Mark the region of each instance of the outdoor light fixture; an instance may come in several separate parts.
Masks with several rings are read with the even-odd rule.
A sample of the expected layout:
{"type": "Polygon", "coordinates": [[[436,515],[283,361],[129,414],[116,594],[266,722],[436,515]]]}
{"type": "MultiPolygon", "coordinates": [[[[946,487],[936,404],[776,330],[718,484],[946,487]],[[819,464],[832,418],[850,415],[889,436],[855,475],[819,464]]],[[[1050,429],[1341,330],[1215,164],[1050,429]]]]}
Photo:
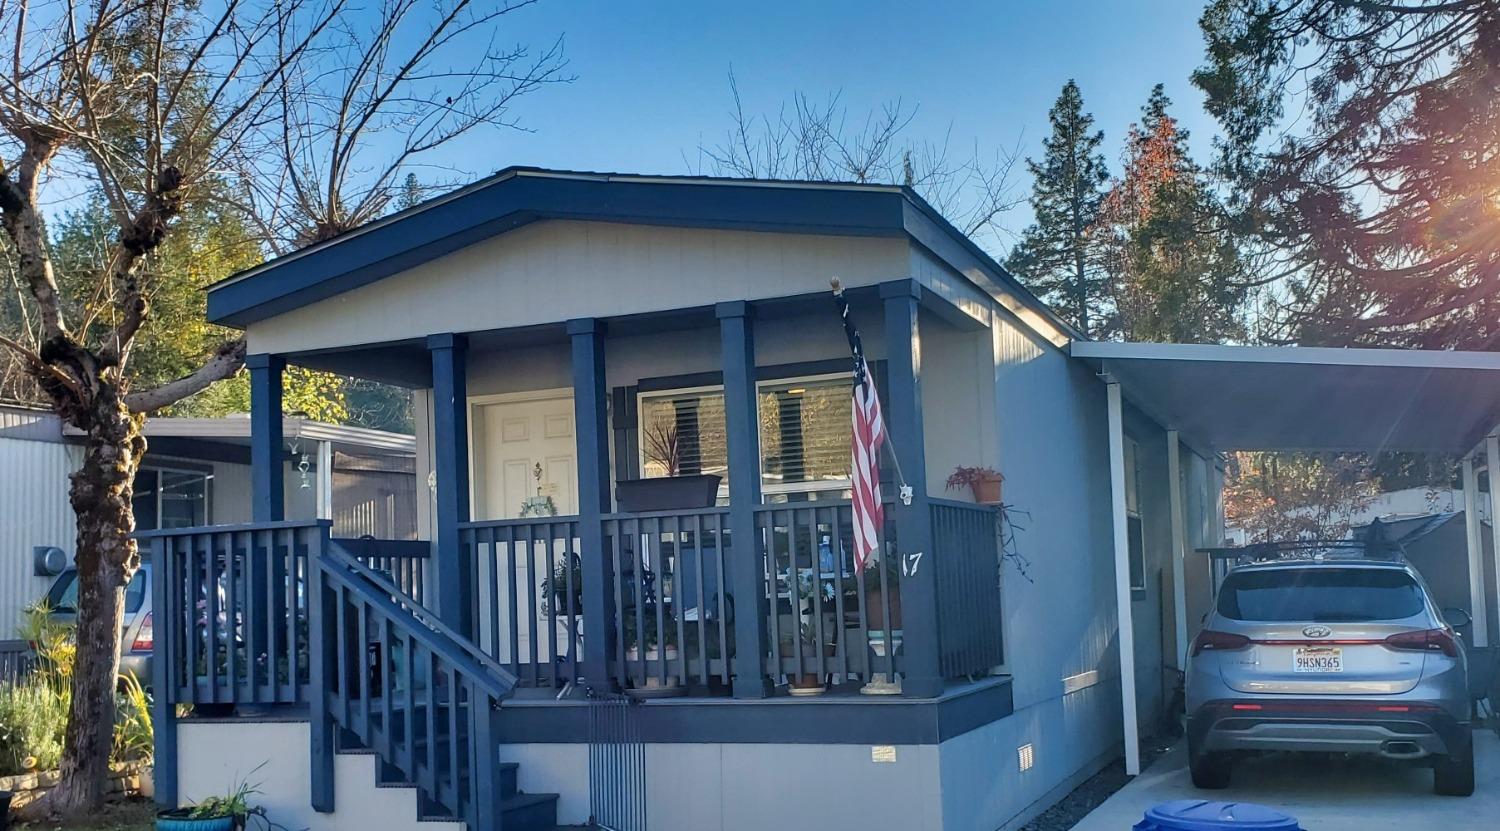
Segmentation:
{"type": "Polygon", "coordinates": [[[1032,768],[1034,764],[1034,750],[1031,742],[1020,746],[1017,751],[1018,755],[1019,769],[1023,772],[1032,768]]]}

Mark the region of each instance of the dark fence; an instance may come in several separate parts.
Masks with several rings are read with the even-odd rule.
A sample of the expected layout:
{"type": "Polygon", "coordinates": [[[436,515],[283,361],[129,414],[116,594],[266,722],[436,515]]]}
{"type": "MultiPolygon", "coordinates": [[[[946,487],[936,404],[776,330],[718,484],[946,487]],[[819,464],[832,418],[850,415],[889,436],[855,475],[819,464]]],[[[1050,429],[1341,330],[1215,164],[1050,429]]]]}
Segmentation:
{"type": "Polygon", "coordinates": [[[35,670],[37,663],[37,657],[29,641],[21,640],[2,640],[0,644],[0,683],[14,683],[23,679],[35,670]]]}
{"type": "Polygon", "coordinates": [[[467,558],[465,569],[476,630],[474,640],[488,656],[509,669],[524,687],[559,687],[578,679],[581,643],[579,624],[583,613],[577,517],[550,517],[472,522],[461,526],[461,542],[467,558]]]}
{"type": "Polygon", "coordinates": [[[942,500],[932,500],[931,510],[940,648],[939,665],[944,677],[982,674],[1003,662],[998,512],[994,507],[942,500]]]}

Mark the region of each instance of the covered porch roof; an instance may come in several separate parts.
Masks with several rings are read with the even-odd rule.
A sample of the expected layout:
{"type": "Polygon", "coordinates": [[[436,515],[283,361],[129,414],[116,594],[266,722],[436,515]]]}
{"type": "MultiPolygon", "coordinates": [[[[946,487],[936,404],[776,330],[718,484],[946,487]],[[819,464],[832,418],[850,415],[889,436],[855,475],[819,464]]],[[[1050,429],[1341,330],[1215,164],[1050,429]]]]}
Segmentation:
{"type": "Polygon", "coordinates": [[[1168,429],[1178,430],[1183,439],[1204,450],[1360,451],[1404,451],[1461,454],[1471,451],[1500,420],[1500,353],[1414,350],[1096,342],[1074,341],[1070,354],[1095,366],[1100,373],[1119,383],[1125,399],[1168,429]]]}

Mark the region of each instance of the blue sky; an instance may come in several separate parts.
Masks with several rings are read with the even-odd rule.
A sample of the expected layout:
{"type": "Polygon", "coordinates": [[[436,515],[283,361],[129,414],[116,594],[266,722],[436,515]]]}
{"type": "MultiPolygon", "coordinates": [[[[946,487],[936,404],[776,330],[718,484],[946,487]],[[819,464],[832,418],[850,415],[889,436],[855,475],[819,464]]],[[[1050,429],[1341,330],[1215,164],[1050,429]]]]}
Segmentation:
{"type": "MultiPolygon", "coordinates": [[[[563,34],[574,83],[550,87],[520,102],[515,113],[532,132],[478,135],[447,149],[440,161],[477,176],[511,164],[647,173],[687,173],[700,144],[718,144],[730,122],[728,74],[732,66],[750,111],[772,111],[799,90],[817,99],[838,91],[853,115],[897,98],[920,108],[910,136],[938,140],[949,130],[956,150],[1021,148],[1022,155],[1037,154],[1047,129],[1046,113],[1066,79],[1075,78],[1106,137],[1106,155],[1115,165],[1121,138],[1155,82],[1164,82],[1200,159],[1206,159],[1214,126],[1187,78],[1204,54],[1197,22],[1204,0],[1020,2],[789,2],[731,3],[670,1],[623,2],[547,0],[508,17],[500,39],[541,44],[563,34]]],[[[1007,222],[1018,231],[1030,217],[1022,207],[1007,222]]],[[[1030,178],[1018,164],[1013,179],[1024,192],[1030,178]]]]}

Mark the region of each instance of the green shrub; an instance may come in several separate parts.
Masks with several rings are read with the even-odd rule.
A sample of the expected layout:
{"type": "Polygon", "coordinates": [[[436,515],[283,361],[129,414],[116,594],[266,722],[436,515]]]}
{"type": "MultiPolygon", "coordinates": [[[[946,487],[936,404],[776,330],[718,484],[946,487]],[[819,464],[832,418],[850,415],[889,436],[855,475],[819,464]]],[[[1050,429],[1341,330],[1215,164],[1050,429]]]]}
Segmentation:
{"type": "Polygon", "coordinates": [[[18,684],[0,683],[0,776],[21,773],[31,769],[55,769],[60,759],[68,708],[68,696],[62,695],[50,684],[31,679],[18,684]]]}
{"type": "Polygon", "coordinates": [[[114,737],[114,761],[138,760],[151,760],[154,748],[154,735],[150,698],[137,678],[132,673],[121,677],[121,692],[117,699],[116,727],[114,737]]]}
{"type": "MultiPolygon", "coordinates": [[[[69,713],[75,648],[72,628],[52,619],[46,606],[39,604],[27,609],[19,634],[32,644],[37,654],[37,670],[14,683],[0,684],[0,775],[55,769],[60,759],[64,733],[69,713]]],[[[113,750],[113,761],[150,760],[155,746],[149,695],[135,676],[124,676],[117,697],[113,750]]]]}

